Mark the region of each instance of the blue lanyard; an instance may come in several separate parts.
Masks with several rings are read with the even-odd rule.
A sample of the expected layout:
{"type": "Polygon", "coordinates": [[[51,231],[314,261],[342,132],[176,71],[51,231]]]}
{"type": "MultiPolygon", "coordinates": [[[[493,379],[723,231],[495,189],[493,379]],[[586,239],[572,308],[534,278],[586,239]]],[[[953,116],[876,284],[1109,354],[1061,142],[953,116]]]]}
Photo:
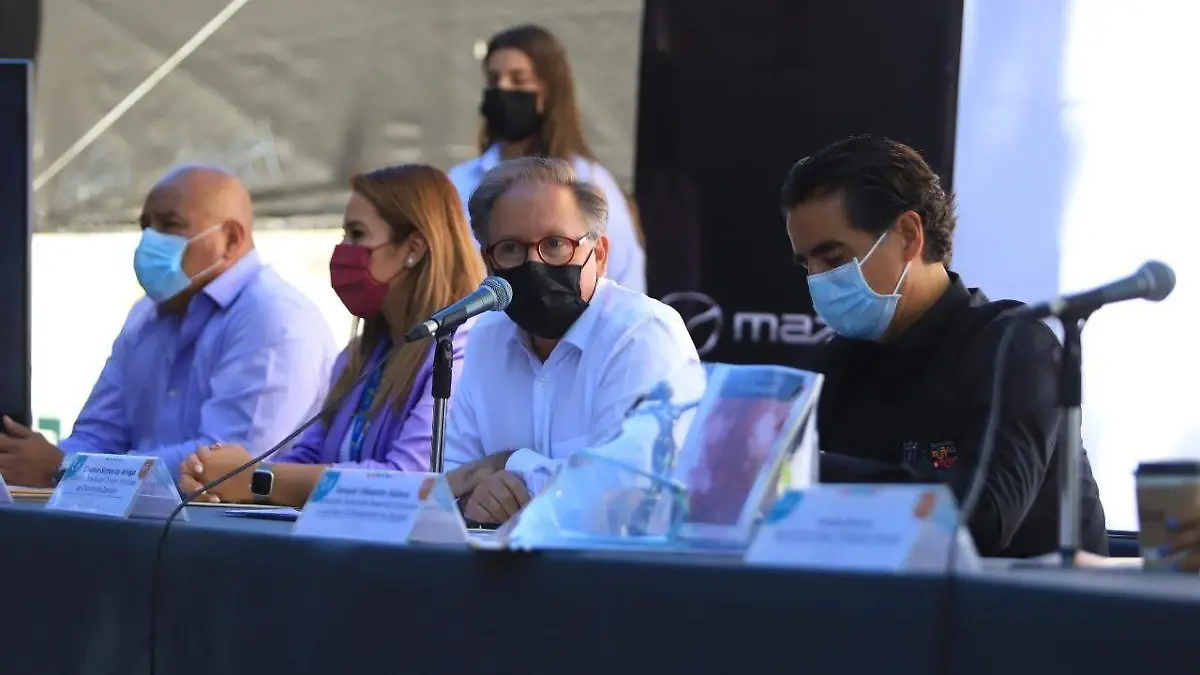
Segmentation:
{"type": "Polygon", "coordinates": [[[379,367],[368,380],[359,401],[352,423],[350,432],[349,455],[349,462],[361,462],[362,448],[368,420],[367,415],[373,403],[378,391],[384,367],[379,367]]]}

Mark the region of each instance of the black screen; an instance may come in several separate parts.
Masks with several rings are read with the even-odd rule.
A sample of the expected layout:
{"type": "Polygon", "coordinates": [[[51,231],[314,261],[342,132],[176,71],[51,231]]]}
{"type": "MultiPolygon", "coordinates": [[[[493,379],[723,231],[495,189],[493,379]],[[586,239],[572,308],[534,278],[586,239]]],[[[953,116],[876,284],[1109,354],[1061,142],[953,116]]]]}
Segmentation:
{"type": "Polygon", "coordinates": [[[3,292],[3,317],[0,321],[0,414],[5,414],[26,425],[31,425],[30,380],[31,367],[30,310],[31,158],[32,68],[27,61],[0,61],[0,288],[3,292]]]}

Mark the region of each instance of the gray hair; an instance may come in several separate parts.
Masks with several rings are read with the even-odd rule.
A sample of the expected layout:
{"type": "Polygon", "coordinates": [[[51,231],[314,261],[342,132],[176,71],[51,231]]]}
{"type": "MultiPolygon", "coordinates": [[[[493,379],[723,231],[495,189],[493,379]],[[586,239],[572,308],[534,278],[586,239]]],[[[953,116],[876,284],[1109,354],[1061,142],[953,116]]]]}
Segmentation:
{"type": "Polygon", "coordinates": [[[468,201],[468,210],[472,228],[478,241],[486,246],[490,222],[495,203],[512,188],[523,185],[558,185],[571,190],[587,225],[588,236],[597,239],[606,233],[608,216],[608,203],[602,191],[594,184],[581,180],[571,163],[557,158],[535,157],[523,157],[503,162],[486,173],[468,201]]]}

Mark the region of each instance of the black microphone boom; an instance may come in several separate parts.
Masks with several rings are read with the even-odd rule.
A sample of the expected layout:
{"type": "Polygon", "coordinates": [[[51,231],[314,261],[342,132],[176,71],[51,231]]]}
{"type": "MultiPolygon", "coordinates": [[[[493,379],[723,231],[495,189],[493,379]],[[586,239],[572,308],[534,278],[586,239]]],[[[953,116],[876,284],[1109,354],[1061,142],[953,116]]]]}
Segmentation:
{"type": "Polygon", "coordinates": [[[437,312],[429,318],[411,329],[404,337],[408,343],[431,337],[440,337],[454,331],[469,319],[489,311],[500,311],[507,308],[512,298],[512,289],[508,282],[500,277],[491,276],[484,279],[479,288],[464,298],[437,312]]]}
{"type": "Polygon", "coordinates": [[[1148,261],[1135,274],[1089,291],[1061,297],[1053,301],[1027,306],[1013,313],[1023,317],[1038,319],[1046,317],[1070,317],[1085,318],[1102,306],[1133,299],[1160,301],[1166,298],[1174,290],[1176,278],[1172,268],[1162,262],[1148,261]]]}

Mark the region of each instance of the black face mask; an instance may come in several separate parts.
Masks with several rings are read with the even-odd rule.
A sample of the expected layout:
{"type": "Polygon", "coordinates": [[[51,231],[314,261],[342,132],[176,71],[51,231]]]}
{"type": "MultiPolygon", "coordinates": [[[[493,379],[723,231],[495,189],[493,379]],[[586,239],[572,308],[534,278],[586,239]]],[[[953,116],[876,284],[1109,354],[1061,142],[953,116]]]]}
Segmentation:
{"type": "Polygon", "coordinates": [[[484,90],[483,100],[480,111],[486,121],[490,135],[505,141],[512,142],[522,141],[536,134],[541,129],[542,117],[537,111],[537,94],[534,92],[489,88],[484,90]]]}
{"type": "Polygon", "coordinates": [[[507,314],[517,326],[534,336],[554,340],[560,339],[589,306],[581,297],[581,280],[582,265],[550,266],[540,262],[530,260],[517,267],[492,271],[496,275],[509,282],[512,287],[512,301],[506,310],[507,314]]]}

